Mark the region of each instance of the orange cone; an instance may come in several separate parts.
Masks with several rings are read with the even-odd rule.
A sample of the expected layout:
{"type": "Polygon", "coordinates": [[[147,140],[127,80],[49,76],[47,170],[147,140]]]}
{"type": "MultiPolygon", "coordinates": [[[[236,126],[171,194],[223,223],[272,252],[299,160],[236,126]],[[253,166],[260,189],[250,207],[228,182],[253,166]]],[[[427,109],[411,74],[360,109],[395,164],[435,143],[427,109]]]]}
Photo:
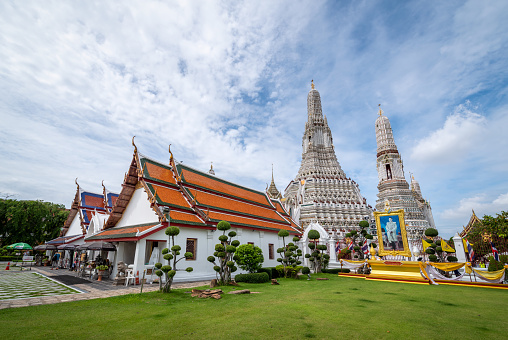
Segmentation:
{"type": "Polygon", "coordinates": [[[5,270],[10,270],[10,262],[8,262],[8,264],[5,270]]]}

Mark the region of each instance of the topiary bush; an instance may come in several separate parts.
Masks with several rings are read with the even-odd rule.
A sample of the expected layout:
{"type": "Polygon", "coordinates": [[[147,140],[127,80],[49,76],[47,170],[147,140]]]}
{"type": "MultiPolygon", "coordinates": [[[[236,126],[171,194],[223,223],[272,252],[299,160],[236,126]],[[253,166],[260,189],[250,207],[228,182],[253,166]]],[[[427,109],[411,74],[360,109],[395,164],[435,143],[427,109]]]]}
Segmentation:
{"type": "Polygon", "coordinates": [[[217,277],[217,281],[219,285],[228,285],[232,280],[231,274],[237,270],[235,263],[237,259],[236,252],[240,242],[236,240],[231,239],[236,236],[236,231],[230,231],[226,236],[226,233],[231,227],[228,221],[220,221],[217,225],[217,230],[221,230],[224,233],[218,237],[221,243],[215,245],[215,251],[213,255],[208,257],[207,260],[212,263],[217,277]]]}
{"type": "Polygon", "coordinates": [[[262,283],[269,282],[270,280],[269,274],[266,272],[257,272],[259,273],[238,274],[234,277],[236,282],[257,283],[262,283]]]}
{"type": "MultiPolygon", "coordinates": [[[[280,256],[277,260],[281,265],[276,266],[277,271],[279,272],[281,276],[288,277],[294,277],[296,268],[301,265],[300,256],[302,256],[302,251],[295,244],[291,242],[286,245],[285,239],[290,233],[286,230],[280,230],[277,235],[282,238],[283,243],[283,247],[277,249],[277,252],[280,256]]],[[[298,237],[294,237],[293,240],[295,242],[299,241],[298,237]]]]}
{"type": "Polygon", "coordinates": [[[457,262],[458,260],[456,257],[452,256],[448,256],[447,259],[448,262],[457,262]]]}
{"type": "Polygon", "coordinates": [[[429,255],[429,261],[432,262],[437,262],[438,260],[437,256],[433,254],[429,255]]]}
{"type": "Polygon", "coordinates": [[[263,267],[261,268],[259,268],[257,272],[259,273],[264,272],[268,274],[269,276],[270,281],[272,278],[272,270],[271,268],[263,267]]]}
{"type": "Polygon", "coordinates": [[[333,274],[337,274],[341,272],[344,273],[349,273],[350,271],[350,269],[342,268],[333,268],[329,269],[325,269],[321,271],[324,273],[333,274]]]}
{"type": "Polygon", "coordinates": [[[434,237],[438,236],[438,232],[437,229],[433,228],[429,228],[425,230],[425,235],[428,237],[434,237]]]}
{"type": "MultiPolygon", "coordinates": [[[[177,259],[177,257],[180,253],[181,247],[175,244],[175,236],[179,235],[180,231],[178,227],[174,226],[170,226],[165,229],[165,234],[169,236],[169,249],[165,247],[162,251],[163,257],[168,263],[166,266],[161,263],[157,263],[153,266],[157,269],[155,273],[159,278],[159,287],[162,292],[166,293],[170,292],[173,279],[176,274],[176,266],[178,262],[185,258],[192,258],[193,256],[192,252],[187,252],[181,257],[177,259]],[[162,288],[162,277],[163,273],[165,276],[165,284],[162,288]],[[172,266],[170,265],[172,260],[172,266]]],[[[188,272],[192,272],[194,268],[189,267],[185,270],[188,272]]]]}
{"type": "Polygon", "coordinates": [[[302,270],[302,274],[306,275],[310,274],[310,268],[308,267],[303,267],[302,270]]]}

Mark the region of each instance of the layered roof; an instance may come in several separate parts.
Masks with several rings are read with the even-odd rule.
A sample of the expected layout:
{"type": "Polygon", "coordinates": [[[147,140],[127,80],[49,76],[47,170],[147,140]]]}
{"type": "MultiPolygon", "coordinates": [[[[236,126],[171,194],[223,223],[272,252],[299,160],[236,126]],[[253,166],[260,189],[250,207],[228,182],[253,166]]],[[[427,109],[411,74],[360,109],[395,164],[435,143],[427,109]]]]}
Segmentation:
{"type": "Polygon", "coordinates": [[[74,218],[79,214],[80,222],[83,236],[85,234],[92,219],[94,211],[95,212],[108,214],[111,210],[116,201],[118,194],[109,191],[103,186],[103,193],[101,194],[91,192],[83,190],[79,185],[76,178],[76,183],[77,187],[75,197],[71,205],[70,212],[61,233],[62,236],[66,234],[74,218]]]}
{"type": "Polygon", "coordinates": [[[106,230],[86,240],[109,239],[126,239],[142,237],[143,231],[147,228],[151,230],[158,230],[169,220],[171,225],[209,229],[215,229],[218,222],[222,220],[228,221],[233,227],[263,230],[277,232],[282,229],[287,230],[293,234],[300,234],[300,228],[289,216],[281,206],[279,201],[270,199],[265,193],[241,186],[175,162],[172,153],[169,164],[163,164],[138,153],[136,146],[129,170],[126,174],[120,194],[105,226],[106,230]],[[137,188],[144,188],[151,207],[159,217],[159,224],[154,224],[127,226],[120,228],[115,227],[122,216],[134,192],[137,188]],[[164,210],[169,207],[169,217],[164,210]]]}
{"type": "Polygon", "coordinates": [[[470,219],[468,223],[459,234],[462,238],[466,238],[476,227],[480,227],[482,226],[482,222],[477,216],[473,209],[470,219]]]}

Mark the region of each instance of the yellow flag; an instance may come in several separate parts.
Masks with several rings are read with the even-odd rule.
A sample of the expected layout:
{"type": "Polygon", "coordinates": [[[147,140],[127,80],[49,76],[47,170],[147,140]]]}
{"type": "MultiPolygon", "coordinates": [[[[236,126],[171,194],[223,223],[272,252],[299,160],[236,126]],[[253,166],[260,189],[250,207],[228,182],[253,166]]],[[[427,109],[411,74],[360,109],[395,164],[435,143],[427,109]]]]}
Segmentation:
{"type": "Polygon", "coordinates": [[[424,252],[431,244],[426,241],[422,239],[423,248],[424,252]]]}
{"type": "Polygon", "coordinates": [[[441,242],[441,247],[443,251],[448,252],[455,252],[455,249],[454,249],[450,246],[442,239],[441,242]]]}

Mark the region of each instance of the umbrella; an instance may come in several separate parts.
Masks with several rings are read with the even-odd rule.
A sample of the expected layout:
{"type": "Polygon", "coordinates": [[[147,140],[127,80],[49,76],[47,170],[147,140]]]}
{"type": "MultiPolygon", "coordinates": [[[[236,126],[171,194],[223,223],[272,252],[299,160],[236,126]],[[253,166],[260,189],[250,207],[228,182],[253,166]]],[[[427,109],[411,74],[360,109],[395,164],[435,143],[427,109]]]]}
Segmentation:
{"type": "Polygon", "coordinates": [[[34,250],[38,251],[51,250],[55,250],[58,248],[54,245],[48,244],[41,244],[43,245],[39,245],[35,247],[34,246],[34,250]]]}
{"type": "Polygon", "coordinates": [[[116,251],[116,247],[112,244],[108,242],[94,242],[87,245],[84,244],[77,249],[95,250],[114,251],[116,251]],[[85,246],[85,248],[83,248],[81,247],[85,246]]]}
{"type": "Polygon", "coordinates": [[[73,250],[78,246],[74,244],[63,244],[65,245],[61,245],[56,248],[59,250],[73,250]]]}
{"type": "Polygon", "coordinates": [[[6,247],[6,249],[23,250],[32,250],[32,247],[26,243],[25,243],[19,242],[21,243],[15,243],[10,245],[6,247]]]}

